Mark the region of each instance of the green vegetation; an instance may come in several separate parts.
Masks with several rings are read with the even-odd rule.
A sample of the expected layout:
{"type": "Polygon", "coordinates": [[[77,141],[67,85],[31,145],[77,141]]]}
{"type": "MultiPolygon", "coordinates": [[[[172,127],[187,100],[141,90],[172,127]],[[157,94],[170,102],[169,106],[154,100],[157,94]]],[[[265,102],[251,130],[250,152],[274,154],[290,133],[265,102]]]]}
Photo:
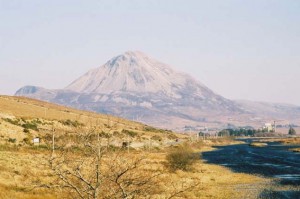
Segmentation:
{"type": "Polygon", "coordinates": [[[296,132],[294,128],[292,127],[291,126],[288,132],[289,135],[296,135],[296,132]]]}
{"type": "Polygon", "coordinates": [[[101,138],[110,138],[112,135],[103,131],[99,134],[101,138]]]}
{"type": "Polygon", "coordinates": [[[29,144],[30,144],[30,142],[29,138],[24,138],[23,141],[24,143],[29,144]]]}
{"type": "Polygon", "coordinates": [[[240,128],[242,129],[225,129],[219,132],[218,135],[219,136],[225,136],[223,137],[230,136],[253,136],[260,131],[253,129],[246,129],[240,128]]]}
{"type": "Polygon", "coordinates": [[[77,120],[73,121],[69,119],[65,120],[60,120],[59,122],[66,126],[75,127],[79,127],[84,126],[83,123],[78,122],[77,120]]]}
{"type": "Polygon", "coordinates": [[[15,143],[16,143],[16,139],[14,138],[10,138],[9,137],[8,142],[15,143]]]}
{"type": "Polygon", "coordinates": [[[3,118],[3,120],[14,125],[17,125],[18,127],[20,120],[18,119],[14,119],[16,120],[8,118],[3,118]]]}
{"type": "MultiPolygon", "coordinates": [[[[243,136],[258,137],[262,137],[273,136],[274,134],[274,132],[272,131],[268,132],[267,129],[254,129],[250,128],[248,129],[244,128],[236,129],[231,129],[227,128],[229,129],[224,129],[219,132],[218,131],[218,136],[226,137],[233,136],[243,136]]],[[[200,135],[201,131],[199,134],[200,135]]],[[[290,135],[292,135],[291,133],[290,135]]]]}
{"type": "Polygon", "coordinates": [[[150,132],[163,133],[172,133],[172,131],[171,130],[159,129],[149,126],[145,126],[144,129],[144,131],[150,132]]]}
{"type": "Polygon", "coordinates": [[[42,124],[42,122],[38,119],[33,120],[29,121],[31,120],[26,120],[23,118],[20,119],[16,118],[17,119],[4,118],[3,120],[14,125],[19,126],[24,128],[23,132],[28,133],[29,131],[29,129],[36,130],[34,131],[39,131],[38,126],[38,124],[42,124]]]}
{"type": "Polygon", "coordinates": [[[23,132],[25,133],[29,133],[30,132],[29,129],[25,128],[24,128],[23,132]]]}
{"type": "MultiPolygon", "coordinates": [[[[27,123],[21,125],[23,128],[29,130],[27,129],[31,129],[37,131],[38,131],[38,127],[36,123],[32,122],[33,123],[29,122],[25,122],[27,123]]],[[[25,133],[25,130],[24,131],[25,133]]]]}
{"type": "Polygon", "coordinates": [[[122,133],[123,133],[132,137],[136,137],[138,133],[136,132],[124,129],[123,128],[122,133]]]}

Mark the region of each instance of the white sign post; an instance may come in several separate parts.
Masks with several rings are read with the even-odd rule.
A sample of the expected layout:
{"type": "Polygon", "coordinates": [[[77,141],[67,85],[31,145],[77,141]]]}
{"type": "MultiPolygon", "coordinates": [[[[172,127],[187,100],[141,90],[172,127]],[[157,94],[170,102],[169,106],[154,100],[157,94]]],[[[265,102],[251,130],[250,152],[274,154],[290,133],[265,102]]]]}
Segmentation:
{"type": "Polygon", "coordinates": [[[38,145],[40,142],[40,138],[38,137],[34,138],[33,141],[34,145],[38,145]]]}

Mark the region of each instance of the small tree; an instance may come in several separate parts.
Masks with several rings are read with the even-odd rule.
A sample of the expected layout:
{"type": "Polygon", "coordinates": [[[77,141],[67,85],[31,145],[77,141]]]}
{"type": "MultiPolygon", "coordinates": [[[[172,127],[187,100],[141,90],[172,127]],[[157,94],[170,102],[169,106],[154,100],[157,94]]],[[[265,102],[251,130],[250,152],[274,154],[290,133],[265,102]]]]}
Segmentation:
{"type": "Polygon", "coordinates": [[[294,128],[292,127],[290,127],[288,134],[291,135],[296,135],[296,132],[294,128]]]}
{"type": "Polygon", "coordinates": [[[229,137],[230,135],[230,134],[229,130],[225,129],[221,131],[217,134],[220,136],[225,137],[229,137]]]}

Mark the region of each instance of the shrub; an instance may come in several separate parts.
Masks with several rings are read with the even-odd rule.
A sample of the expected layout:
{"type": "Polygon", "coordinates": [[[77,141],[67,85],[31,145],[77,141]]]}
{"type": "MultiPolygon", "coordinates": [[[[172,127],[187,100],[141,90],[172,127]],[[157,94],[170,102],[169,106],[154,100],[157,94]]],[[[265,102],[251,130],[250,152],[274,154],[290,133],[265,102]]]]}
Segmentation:
{"type": "Polygon", "coordinates": [[[156,132],[158,130],[156,128],[149,126],[145,126],[144,129],[144,131],[156,132]]]}
{"type": "Polygon", "coordinates": [[[162,141],[162,137],[158,136],[159,135],[155,135],[151,137],[152,140],[159,141],[159,142],[162,141]]]}
{"type": "Polygon", "coordinates": [[[289,131],[288,132],[289,135],[296,135],[296,132],[294,128],[290,127],[289,131]]]}
{"type": "Polygon", "coordinates": [[[23,142],[29,145],[31,144],[30,141],[30,139],[29,138],[25,138],[24,137],[23,142]]]}
{"type": "Polygon", "coordinates": [[[73,121],[69,119],[65,120],[58,121],[61,123],[66,126],[76,127],[85,126],[83,124],[75,120],[76,121],[73,121]]]}
{"type": "Polygon", "coordinates": [[[170,134],[169,133],[167,137],[169,138],[167,139],[177,139],[178,138],[175,134],[171,133],[170,134]]]}
{"type": "Polygon", "coordinates": [[[173,150],[174,151],[169,152],[166,158],[167,160],[167,165],[172,172],[173,172],[179,169],[180,170],[187,171],[191,170],[193,164],[198,160],[199,156],[198,154],[193,153],[192,149],[188,146],[180,146],[180,147],[173,150]]]}
{"type": "Polygon", "coordinates": [[[123,133],[124,133],[132,137],[134,137],[138,134],[136,132],[123,129],[122,132],[123,133]]]}
{"type": "Polygon", "coordinates": [[[29,133],[30,132],[29,129],[25,128],[23,130],[24,133],[29,133]]]}
{"type": "Polygon", "coordinates": [[[102,131],[103,132],[99,133],[100,137],[105,138],[110,138],[112,136],[108,133],[106,133],[102,131]]]}
{"type": "Polygon", "coordinates": [[[8,142],[15,143],[16,143],[16,139],[14,138],[10,138],[9,137],[8,142]]]}
{"type": "Polygon", "coordinates": [[[149,126],[145,126],[144,129],[144,131],[152,132],[159,133],[172,133],[172,131],[171,130],[163,129],[159,129],[149,126]]]}
{"type": "Polygon", "coordinates": [[[43,124],[43,122],[38,118],[34,120],[33,119],[32,123],[39,124],[43,124]]]}
{"type": "Polygon", "coordinates": [[[19,120],[17,119],[14,120],[9,118],[4,118],[3,120],[10,123],[14,125],[19,125],[19,120]]]}
{"type": "Polygon", "coordinates": [[[22,124],[22,127],[25,129],[31,129],[37,131],[38,131],[38,128],[36,123],[32,123],[28,122],[24,124],[22,124]]]}

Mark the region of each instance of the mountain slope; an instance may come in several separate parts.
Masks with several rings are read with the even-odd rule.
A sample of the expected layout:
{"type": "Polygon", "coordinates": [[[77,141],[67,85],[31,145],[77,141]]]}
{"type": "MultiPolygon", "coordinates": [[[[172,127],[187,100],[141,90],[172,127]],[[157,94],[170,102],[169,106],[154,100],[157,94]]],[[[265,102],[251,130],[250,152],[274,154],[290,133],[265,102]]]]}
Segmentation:
{"type": "Polygon", "coordinates": [[[194,91],[192,95],[202,97],[203,92],[210,90],[189,76],[181,73],[175,72],[172,68],[167,65],[150,58],[141,52],[127,52],[122,55],[120,55],[110,60],[101,67],[91,70],[68,86],[65,88],[76,92],[93,93],[101,93],[108,94],[119,91],[143,93],[161,93],[167,96],[177,98],[181,98],[180,91],[188,89],[188,85],[194,91]]]}
{"type": "MultiPolygon", "coordinates": [[[[181,129],[185,126],[201,126],[220,127],[225,126],[229,123],[237,125],[249,125],[249,122],[258,123],[258,121],[253,122],[257,115],[253,109],[247,109],[240,103],[229,100],[215,93],[204,85],[189,75],[175,71],[171,67],[152,58],[140,52],[127,52],[113,58],[103,65],[97,68],[91,70],[77,79],[65,88],[58,90],[50,90],[38,87],[30,86],[24,87],[17,91],[16,95],[30,97],[88,110],[111,114],[118,116],[143,122],[160,127],[176,129],[177,128],[181,129]]],[[[259,122],[263,123],[266,118],[262,117],[259,122]]]]}

